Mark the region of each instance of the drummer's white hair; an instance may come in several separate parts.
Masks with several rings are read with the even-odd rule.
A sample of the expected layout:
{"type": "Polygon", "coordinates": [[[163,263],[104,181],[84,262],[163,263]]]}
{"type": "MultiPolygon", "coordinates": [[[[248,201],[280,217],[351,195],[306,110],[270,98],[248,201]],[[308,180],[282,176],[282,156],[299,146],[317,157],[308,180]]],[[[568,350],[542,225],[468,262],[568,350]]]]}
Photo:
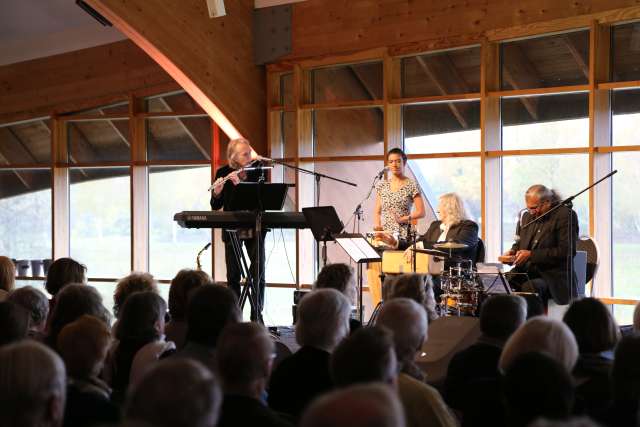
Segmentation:
{"type": "Polygon", "coordinates": [[[463,220],[468,220],[469,218],[464,202],[458,194],[453,192],[451,193],[445,193],[439,197],[439,214],[440,218],[444,224],[449,225],[457,224],[463,220]]]}

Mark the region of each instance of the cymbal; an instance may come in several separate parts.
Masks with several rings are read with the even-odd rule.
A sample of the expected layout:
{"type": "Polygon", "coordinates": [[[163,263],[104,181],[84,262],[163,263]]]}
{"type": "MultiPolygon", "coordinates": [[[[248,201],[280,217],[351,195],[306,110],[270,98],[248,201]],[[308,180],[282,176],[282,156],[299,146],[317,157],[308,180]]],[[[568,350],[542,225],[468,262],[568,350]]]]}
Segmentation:
{"type": "Polygon", "coordinates": [[[432,245],[436,248],[441,249],[462,249],[470,247],[467,244],[455,242],[451,241],[452,242],[447,242],[435,243],[432,245]]]}
{"type": "Polygon", "coordinates": [[[410,247],[411,251],[413,251],[417,253],[422,253],[436,256],[448,258],[449,256],[448,252],[441,251],[434,249],[423,249],[415,248],[415,249],[410,247]]]}

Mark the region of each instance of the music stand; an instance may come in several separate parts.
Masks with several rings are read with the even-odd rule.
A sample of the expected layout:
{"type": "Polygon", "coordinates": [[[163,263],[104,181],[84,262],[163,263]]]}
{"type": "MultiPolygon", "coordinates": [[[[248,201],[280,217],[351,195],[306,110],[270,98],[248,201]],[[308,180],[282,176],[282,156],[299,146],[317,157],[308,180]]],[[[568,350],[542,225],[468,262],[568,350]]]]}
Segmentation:
{"type": "Polygon", "coordinates": [[[255,266],[251,265],[253,272],[253,278],[235,231],[227,230],[231,240],[237,264],[240,268],[241,277],[246,277],[245,285],[240,295],[239,304],[241,311],[248,297],[251,306],[252,316],[258,322],[263,323],[262,316],[262,302],[259,293],[259,287],[262,280],[261,273],[263,260],[260,259],[262,239],[262,215],[265,210],[282,210],[288,189],[292,184],[274,183],[260,182],[244,182],[237,185],[230,196],[229,211],[244,210],[255,211],[255,220],[254,235],[255,247],[254,260],[255,266]]]}
{"type": "Polygon", "coordinates": [[[334,241],[334,236],[342,231],[344,227],[333,206],[323,206],[319,207],[312,207],[302,208],[302,211],[315,239],[318,243],[322,242],[323,246],[322,251],[322,256],[323,266],[327,264],[327,250],[326,245],[327,241],[334,241]]]}
{"type": "Polygon", "coordinates": [[[477,263],[477,274],[484,291],[487,294],[510,294],[513,292],[508,282],[503,273],[501,264],[489,263],[477,263]],[[502,284],[502,289],[496,285],[502,284]]]}
{"type": "Polygon", "coordinates": [[[359,291],[358,305],[359,311],[359,319],[362,324],[364,322],[363,303],[362,265],[363,263],[372,262],[381,262],[381,257],[373,246],[367,241],[365,237],[360,234],[353,234],[343,233],[335,236],[335,240],[349,256],[352,260],[356,262],[358,266],[357,272],[359,291]]]}

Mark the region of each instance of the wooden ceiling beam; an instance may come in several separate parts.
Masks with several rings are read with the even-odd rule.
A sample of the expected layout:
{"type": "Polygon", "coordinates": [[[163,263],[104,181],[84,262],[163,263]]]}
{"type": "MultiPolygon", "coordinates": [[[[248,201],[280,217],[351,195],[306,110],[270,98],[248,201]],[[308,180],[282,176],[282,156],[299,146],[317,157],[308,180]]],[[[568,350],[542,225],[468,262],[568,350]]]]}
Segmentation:
{"type": "Polygon", "coordinates": [[[567,48],[583,74],[588,80],[589,77],[589,70],[588,61],[578,49],[575,43],[568,33],[560,38],[567,48]]]}
{"type": "MultiPolygon", "coordinates": [[[[415,58],[423,71],[427,76],[434,84],[441,95],[447,95],[447,89],[435,73],[431,66],[427,62],[423,57],[419,56],[415,58]]],[[[468,129],[469,126],[462,112],[460,111],[459,106],[452,102],[448,102],[447,105],[450,110],[463,129],[468,129]]]]}
{"type": "MultiPolygon", "coordinates": [[[[108,123],[112,129],[118,136],[121,141],[128,147],[132,146],[131,145],[125,134],[129,134],[129,126],[124,124],[125,123],[121,120],[118,121],[108,120],[108,123]]],[[[99,108],[98,111],[101,116],[106,114],[102,108],[99,108]]]]}
{"type": "MultiPolygon", "coordinates": [[[[503,59],[503,79],[515,90],[541,86],[541,81],[535,68],[518,45],[513,43],[503,45],[502,55],[503,59]],[[508,56],[509,60],[505,60],[508,56]]],[[[537,106],[539,102],[534,98],[521,97],[520,100],[527,111],[534,120],[538,120],[537,106]]]]}
{"type": "MultiPolygon", "coordinates": [[[[174,119],[175,120],[184,133],[187,134],[191,141],[198,150],[207,160],[211,160],[211,154],[205,149],[207,143],[210,147],[210,140],[211,140],[209,131],[211,127],[208,122],[205,129],[199,126],[195,123],[183,121],[180,117],[174,119]]],[[[168,101],[164,98],[160,96],[159,101],[171,111],[180,110],[180,104],[174,100],[170,99],[168,101]]]]}

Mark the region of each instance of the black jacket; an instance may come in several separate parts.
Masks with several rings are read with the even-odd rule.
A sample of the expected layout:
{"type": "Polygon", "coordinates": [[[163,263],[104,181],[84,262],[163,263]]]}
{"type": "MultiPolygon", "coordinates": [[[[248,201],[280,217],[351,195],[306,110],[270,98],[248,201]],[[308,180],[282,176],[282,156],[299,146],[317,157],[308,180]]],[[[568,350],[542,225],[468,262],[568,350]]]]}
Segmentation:
{"type": "MultiPolygon", "coordinates": [[[[212,191],[210,203],[212,210],[218,210],[222,208],[226,211],[231,210],[230,207],[231,195],[235,186],[230,180],[225,183],[223,189],[219,197],[215,198],[212,191]]],[[[216,172],[214,180],[225,177],[235,170],[228,165],[226,165],[219,168],[216,172]]],[[[247,176],[244,182],[257,182],[263,172],[255,170],[247,171],[247,176]]],[[[253,165],[258,166],[262,166],[262,163],[258,162],[254,162],[253,165]]]]}
{"type": "MultiPolygon", "coordinates": [[[[463,220],[449,227],[445,241],[453,241],[469,245],[464,249],[453,250],[452,254],[457,257],[471,260],[475,262],[478,242],[478,226],[475,222],[468,220],[463,220]]],[[[439,237],[442,232],[440,228],[442,222],[438,220],[431,223],[426,233],[418,241],[422,241],[425,248],[432,248],[434,243],[436,243],[439,237]]]]}
{"type": "Polygon", "coordinates": [[[569,268],[569,257],[574,258],[576,251],[576,246],[579,230],[577,214],[572,209],[562,206],[544,218],[538,223],[534,223],[523,229],[522,225],[526,224],[534,218],[528,213],[524,214],[516,229],[516,234],[520,239],[511,247],[512,251],[525,250],[532,250],[532,255],[525,264],[515,267],[513,271],[529,273],[530,278],[542,278],[546,283],[551,295],[555,302],[562,305],[569,303],[571,299],[577,297],[577,278],[569,268]],[[571,220],[572,231],[568,224],[571,220]]]}

